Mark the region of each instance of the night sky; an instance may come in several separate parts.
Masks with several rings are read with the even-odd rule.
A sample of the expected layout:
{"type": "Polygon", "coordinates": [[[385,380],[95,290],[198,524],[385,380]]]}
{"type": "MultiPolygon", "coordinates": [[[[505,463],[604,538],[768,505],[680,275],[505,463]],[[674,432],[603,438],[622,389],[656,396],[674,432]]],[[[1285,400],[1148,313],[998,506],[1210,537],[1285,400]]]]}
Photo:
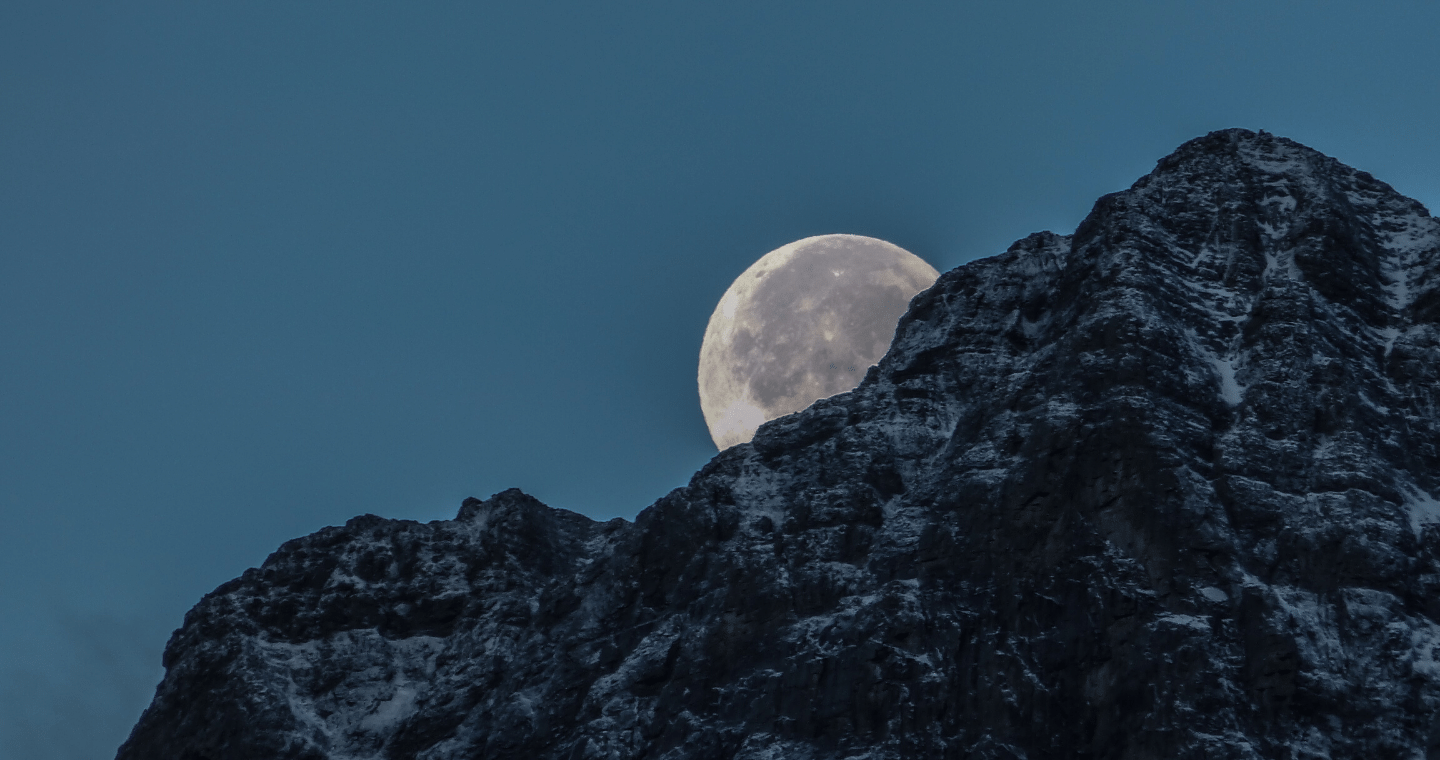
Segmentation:
{"type": "Polygon", "coordinates": [[[1377,176],[1436,210],[1440,200],[1440,2],[1404,2],[621,2],[39,2],[8,0],[0,5],[0,739],[2,760],[111,757],[154,691],[164,641],[197,599],[290,539],[363,513],[422,520],[453,518],[461,499],[519,486],[548,504],[600,518],[630,517],[688,478],[715,453],[698,405],[695,365],[708,316],[731,281],[762,254],[800,237],[841,231],[887,239],[946,271],[1041,229],[1070,233],[1100,195],[1125,188],[1184,140],[1240,125],[1291,137],[1377,176]]]}

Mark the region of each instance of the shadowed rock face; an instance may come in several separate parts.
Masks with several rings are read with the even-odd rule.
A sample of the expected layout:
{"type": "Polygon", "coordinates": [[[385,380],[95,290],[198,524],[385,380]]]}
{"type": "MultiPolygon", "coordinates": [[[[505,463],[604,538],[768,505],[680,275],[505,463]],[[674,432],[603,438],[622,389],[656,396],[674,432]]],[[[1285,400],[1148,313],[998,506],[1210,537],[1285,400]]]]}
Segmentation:
{"type": "Polygon", "coordinates": [[[1440,242],[1440,226],[1419,204],[1315,151],[1269,134],[1227,129],[1186,143],[1128,190],[1103,197],[1072,237],[1038,232],[1000,255],[955,268],[912,302],[888,354],[857,389],[763,426],[752,443],[730,448],[631,522],[595,523],[513,491],[465,503],[456,520],[420,524],[366,516],[295,541],[199,602],[165,650],[166,679],[118,757],[124,760],[254,760],[258,758],[810,758],[1440,758],[1440,242]]]}

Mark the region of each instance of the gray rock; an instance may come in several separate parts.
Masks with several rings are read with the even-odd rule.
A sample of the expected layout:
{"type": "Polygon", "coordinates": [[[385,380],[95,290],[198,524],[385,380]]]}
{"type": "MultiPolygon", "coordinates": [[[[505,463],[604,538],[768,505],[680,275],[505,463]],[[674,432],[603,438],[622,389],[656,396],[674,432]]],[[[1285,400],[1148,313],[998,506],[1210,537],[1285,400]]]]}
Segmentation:
{"type": "Polygon", "coordinates": [[[1440,224],[1421,206],[1368,175],[1282,137],[1228,129],[1186,143],[1128,190],[1103,197],[1072,237],[1038,232],[999,255],[954,269],[913,301],[886,356],[857,389],[761,427],[753,442],[722,451],[690,481],[629,521],[594,522],[511,491],[464,503],[456,520],[422,524],[365,516],[284,545],[262,565],[203,598],[167,645],[165,681],[119,754],[120,760],[254,760],[258,758],[688,758],[1440,758],[1440,323],[1440,224]]]}

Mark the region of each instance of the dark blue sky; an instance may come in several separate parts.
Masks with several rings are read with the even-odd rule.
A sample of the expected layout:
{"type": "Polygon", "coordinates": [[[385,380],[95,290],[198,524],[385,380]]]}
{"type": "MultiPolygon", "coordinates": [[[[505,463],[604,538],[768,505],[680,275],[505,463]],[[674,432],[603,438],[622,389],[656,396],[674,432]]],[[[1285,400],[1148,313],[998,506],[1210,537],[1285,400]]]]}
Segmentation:
{"type": "Polygon", "coordinates": [[[6,2],[0,8],[0,621],[0,760],[109,757],[151,695],[165,638],[199,597],[292,538],[362,513],[426,520],[452,517],[462,499],[518,486],[550,504],[598,517],[631,516],[686,479],[715,453],[698,406],[695,365],[707,317],[732,279],[766,251],[807,235],[845,231],[892,240],[945,271],[1040,229],[1071,232],[1099,195],[1126,187],[1185,139],[1238,125],[1292,137],[1374,174],[1434,209],[1440,201],[1439,3],[1431,2],[844,2],[608,3],[6,2]]]}

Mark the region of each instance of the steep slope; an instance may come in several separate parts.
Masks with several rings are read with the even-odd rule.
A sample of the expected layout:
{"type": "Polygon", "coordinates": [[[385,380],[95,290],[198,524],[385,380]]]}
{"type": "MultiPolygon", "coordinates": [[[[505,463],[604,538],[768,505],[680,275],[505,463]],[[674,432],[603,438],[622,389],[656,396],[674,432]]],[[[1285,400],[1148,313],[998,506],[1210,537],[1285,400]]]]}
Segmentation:
{"type": "Polygon", "coordinates": [[[1073,236],[1032,234],[1001,255],[953,269],[911,303],[888,354],[857,389],[762,427],[752,443],[730,448],[632,522],[594,523],[512,491],[465,504],[456,520],[422,524],[365,517],[286,544],[261,566],[205,597],[166,647],[166,679],[119,756],[122,760],[294,758],[1296,758],[1301,757],[1440,758],[1440,345],[1440,222],[1383,183],[1289,140],[1231,129],[1186,143],[1128,190],[1103,197],[1073,236]]]}

